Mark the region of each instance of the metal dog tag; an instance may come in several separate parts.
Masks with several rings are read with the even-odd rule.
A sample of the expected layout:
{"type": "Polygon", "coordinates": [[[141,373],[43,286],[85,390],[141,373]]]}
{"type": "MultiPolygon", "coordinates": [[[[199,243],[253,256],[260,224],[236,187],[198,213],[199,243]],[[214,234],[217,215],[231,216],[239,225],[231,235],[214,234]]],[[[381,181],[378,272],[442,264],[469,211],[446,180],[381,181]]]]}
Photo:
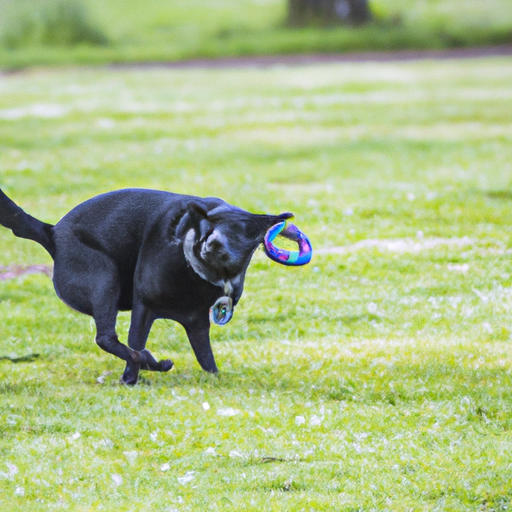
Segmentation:
{"type": "Polygon", "coordinates": [[[210,320],[219,325],[224,325],[229,322],[233,315],[233,301],[229,296],[220,297],[210,309],[210,320]]]}

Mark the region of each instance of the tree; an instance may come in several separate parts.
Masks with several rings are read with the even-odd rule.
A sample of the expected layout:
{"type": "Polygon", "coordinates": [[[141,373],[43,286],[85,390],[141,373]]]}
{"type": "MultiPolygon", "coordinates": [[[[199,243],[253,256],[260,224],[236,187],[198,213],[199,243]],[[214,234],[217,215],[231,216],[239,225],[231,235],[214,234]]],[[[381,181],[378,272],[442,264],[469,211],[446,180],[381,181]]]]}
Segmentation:
{"type": "Polygon", "coordinates": [[[333,25],[338,24],[348,24],[355,25],[362,24],[369,21],[372,17],[367,0],[288,0],[288,23],[293,26],[303,26],[311,24],[333,25]]]}

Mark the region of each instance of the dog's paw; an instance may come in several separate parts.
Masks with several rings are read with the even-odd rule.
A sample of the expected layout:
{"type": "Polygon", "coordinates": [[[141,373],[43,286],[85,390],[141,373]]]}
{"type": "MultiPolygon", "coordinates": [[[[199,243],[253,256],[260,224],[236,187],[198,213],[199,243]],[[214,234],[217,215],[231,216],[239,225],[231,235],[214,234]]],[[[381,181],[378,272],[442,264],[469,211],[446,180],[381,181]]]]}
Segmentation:
{"type": "Polygon", "coordinates": [[[128,379],[123,376],[125,375],[123,375],[120,380],[120,384],[125,385],[132,387],[136,385],[138,381],[138,376],[135,378],[130,378],[128,379]]]}
{"type": "Polygon", "coordinates": [[[139,373],[139,367],[137,366],[136,368],[130,367],[127,366],[120,380],[121,384],[124,384],[130,386],[134,386],[137,384],[139,373]]]}
{"type": "Polygon", "coordinates": [[[162,372],[167,372],[171,370],[174,366],[174,364],[172,360],[161,360],[160,363],[162,372]]]}

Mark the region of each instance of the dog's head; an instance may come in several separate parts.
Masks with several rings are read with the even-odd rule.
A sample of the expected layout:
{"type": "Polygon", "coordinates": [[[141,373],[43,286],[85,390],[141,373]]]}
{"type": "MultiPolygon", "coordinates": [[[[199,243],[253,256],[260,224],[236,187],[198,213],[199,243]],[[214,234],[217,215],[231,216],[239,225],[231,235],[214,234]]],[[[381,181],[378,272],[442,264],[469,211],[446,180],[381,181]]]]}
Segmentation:
{"type": "Polygon", "coordinates": [[[210,210],[195,202],[189,205],[186,212],[181,219],[176,230],[177,239],[182,241],[185,257],[197,274],[214,284],[235,287],[242,286],[244,276],[252,255],[258,246],[264,241],[265,235],[270,228],[280,222],[294,216],[290,213],[283,213],[279,215],[263,215],[253,214],[225,203],[210,210]]]}

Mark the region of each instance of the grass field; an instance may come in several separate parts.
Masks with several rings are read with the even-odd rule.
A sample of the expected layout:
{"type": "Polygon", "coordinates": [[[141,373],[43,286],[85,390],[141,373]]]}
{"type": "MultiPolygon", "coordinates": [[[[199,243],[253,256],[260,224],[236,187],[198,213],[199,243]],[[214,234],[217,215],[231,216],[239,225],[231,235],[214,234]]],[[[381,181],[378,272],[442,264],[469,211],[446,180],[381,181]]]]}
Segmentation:
{"type": "MultiPolygon", "coordinates": [[[[63,0],[0,0],[0,67],[20,67],[37,64],[86,63],[177,60],[204,57],[237,56],[320,52],[325,53],[372,50],[431,49],[512,43],[512,3],[508,0],[371,0],[370,5],[375,19],[368,26],[356,28],[350,27],[332,28],[325,30],[314,28],[290,28],[286,26],[287,0],[190,0],[186,2],[174,0],[77,0],[86,7],[86,23],[96,27],[108,40],[108,44],[98,46],[85,44],[73,46],[45,45],[37,44],[47,16],[44,9],[37,10],[37,6],[58,3],[63,0]],[[35,36],[12,48],[6,42],[7,35],[28,33],[32,25],[35,36]],[[24,13],[20,19],[19,10],[24,13]]],[[[57,41],[66,24],[59,20],[53,29],[57,41]]]]}
{"type": "MultiPolygon", "coordinates": [[[[50,279],[41,274],[0,281],[0,356],[16,358],[39,353],[31,362],[0,361],[0,508],[4,511],[204,511],[506,511],[512,506],[512,355],[511,344],[512,270],[512,61],[500,58],[459,61],[325,65],[260,69],[121,70],[91,69],[34,70],[0,77],[0,186],[31,214],[52,223],[76,204],[100,192],[130,186],[167,189],[176,192],[218,196],[254,212],[294,211],[297,225],[310,235],[316,252],[311,265],[293,270],[274,264],[258,251],[248,272],[245,293],[232,320],[225,328],[213,327],[214,350],[221,372],[218,378],[201,373],[180,326],[160,320],[154,327],[148,346],[157,357],[172,357],[177,368],[169,374],[145,374],[135,389],[117,384],[124,364],[95,347],[92,320],[68,309],[55,296],[50,279]]],[[[42,248],[0,229],[0,265],[51,263],[42,248]]],[[[129,318],[126,312],[119,316],[119,335],[125,341],[129,318]]]]}

